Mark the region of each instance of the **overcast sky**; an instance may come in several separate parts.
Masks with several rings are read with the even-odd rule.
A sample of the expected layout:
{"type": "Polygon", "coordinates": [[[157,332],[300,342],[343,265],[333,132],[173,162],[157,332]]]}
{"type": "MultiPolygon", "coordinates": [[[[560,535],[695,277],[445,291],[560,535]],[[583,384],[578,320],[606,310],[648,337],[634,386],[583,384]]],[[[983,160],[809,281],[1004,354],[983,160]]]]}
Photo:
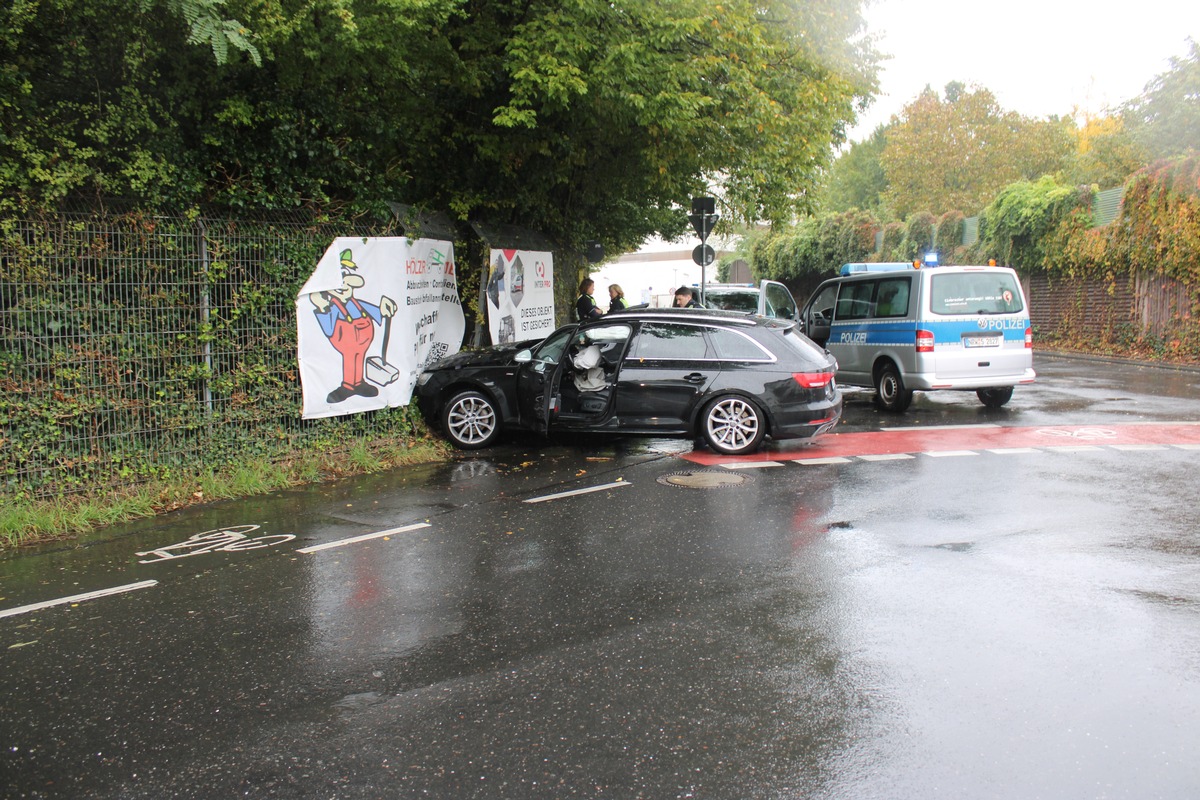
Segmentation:
{"type": "Polygon", "coordinates": [[[953,80],[990,89],[1004,109],[1032,117],[1065,116],[1077,109],[1097,113],[1139,95],[1150,80],[1170,67],[1167,59],[1188,54],[1187,37],[1200,41],[1200,0],[1079,0],[1008,0],[1002,3],[955,0],[870,0],[865,13],[869,31],[877,35],[877,49],[892,57],[881,66],[881,93],[850,133],[851,141],[860,141],[899,112],[928,84],[939,92],[953,80]]]}

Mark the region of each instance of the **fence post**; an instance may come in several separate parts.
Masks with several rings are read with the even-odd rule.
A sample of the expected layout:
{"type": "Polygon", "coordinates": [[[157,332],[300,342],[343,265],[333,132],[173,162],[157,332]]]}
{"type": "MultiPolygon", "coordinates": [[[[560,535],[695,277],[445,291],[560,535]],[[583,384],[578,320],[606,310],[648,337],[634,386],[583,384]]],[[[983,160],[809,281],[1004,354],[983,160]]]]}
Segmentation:
{"type": "Polygon", "coordinates": [[[206,415],[211,420],[213,409],[213,404],[211,392],[211,379],[213,366],[212,355],[212,337],[207,332],[211,315],[211,306],[209,272],[209,256],[207,246],[207,229],[203,219],[198,219],[202,285],[201,292],[201,329],[203,333],[203,353],[204,363],[206,368],[202,386],[203,399],[206,415]]]}

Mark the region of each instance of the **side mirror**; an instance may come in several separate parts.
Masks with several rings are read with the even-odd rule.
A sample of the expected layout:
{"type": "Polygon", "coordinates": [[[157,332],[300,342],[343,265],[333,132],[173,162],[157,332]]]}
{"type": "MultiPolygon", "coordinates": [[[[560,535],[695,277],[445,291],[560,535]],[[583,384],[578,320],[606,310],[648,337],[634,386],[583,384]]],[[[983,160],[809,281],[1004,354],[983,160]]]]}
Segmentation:
{"type": "Polygon", "coordinates": [[[528,349],[523,349],[514,355],[514,361],[520,364],[529,363],[532,359],[532,351],[528,349]]]}

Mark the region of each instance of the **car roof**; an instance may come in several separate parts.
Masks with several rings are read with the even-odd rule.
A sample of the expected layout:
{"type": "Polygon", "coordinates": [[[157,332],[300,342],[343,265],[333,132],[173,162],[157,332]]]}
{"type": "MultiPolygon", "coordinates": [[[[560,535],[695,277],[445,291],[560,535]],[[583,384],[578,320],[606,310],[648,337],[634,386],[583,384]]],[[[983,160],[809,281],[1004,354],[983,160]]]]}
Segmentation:
{"type": "Polygon", "coordinates": [[[582,324],[581,327],[591,327],[597,325],[610,324],[618,318],[623,320],[627,319],[680,322],[704,322],[720,324],[731,324],[751,327],[753,326],[779,328],[778,320],[750,315],[743,312],[695,308],[656,308],[646,307],[621,310],[582,324]]]}

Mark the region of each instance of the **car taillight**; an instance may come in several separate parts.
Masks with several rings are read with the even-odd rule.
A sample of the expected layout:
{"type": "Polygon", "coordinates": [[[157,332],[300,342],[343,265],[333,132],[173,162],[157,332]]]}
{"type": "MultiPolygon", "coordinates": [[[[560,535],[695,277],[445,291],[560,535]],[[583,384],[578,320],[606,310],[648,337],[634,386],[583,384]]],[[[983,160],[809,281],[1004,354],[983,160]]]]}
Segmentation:
{"type": "Polygon", "coordinates": [[[833,374],[828,372],[817,372],[813,373],[793,373],[792,377],[798,384],[807,389],[814,389],[826,386],[833,378],[833,374]]]}
{"type": "Polygon", "coordinates": [[[934,336],[931,331],[921,330],[916,330],[916,352],[934,352],[934,336]]]}
{"type": "Polygon", "coordinates": [[[1033,339],[1032,328],[1026,328],[1024,336],[1025,336],[1025,348],[1030,349],[1032,348],[1032,343],[1033,339]]]}

